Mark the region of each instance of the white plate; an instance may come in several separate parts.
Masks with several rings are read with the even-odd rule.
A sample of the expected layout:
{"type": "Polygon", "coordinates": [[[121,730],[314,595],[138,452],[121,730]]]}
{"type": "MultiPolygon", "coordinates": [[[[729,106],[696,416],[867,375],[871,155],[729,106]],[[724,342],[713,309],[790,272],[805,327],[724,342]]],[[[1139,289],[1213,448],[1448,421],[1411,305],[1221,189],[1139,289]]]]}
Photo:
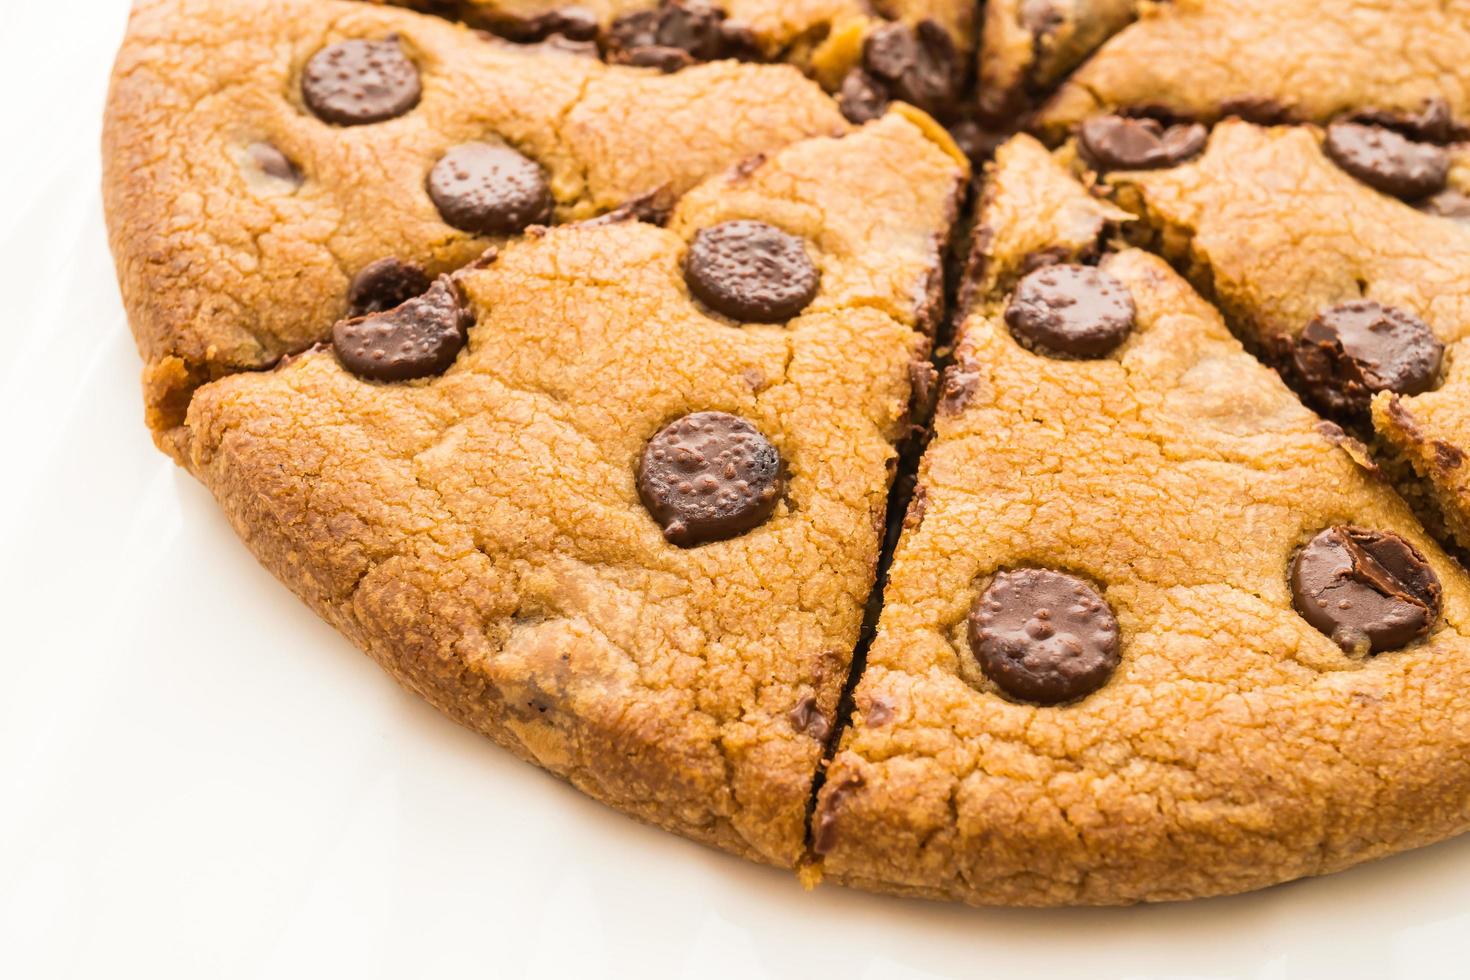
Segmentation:
{"type": "Polygon", "coordinates": [[[1470,838],[1377,863],[1353,872],[1239,898],[1153,908],[1058,912],[988,911],[879,898],[827,886],[807,895],[792,879],[636,825],[449,723],[399,689],[253,562],[204,491],[153,449],[140,419],[139,367],[119,304],[99,210],[97,140],[107,70],[124,22],[125,1],[4,2],[0,15],[0,83],[5,135],[0,156],[0,410],[5,432],[0,498],[0,977],[568,976],[806,976],[1367,977],[1463,976],[1470,915],[1470,838]]]}

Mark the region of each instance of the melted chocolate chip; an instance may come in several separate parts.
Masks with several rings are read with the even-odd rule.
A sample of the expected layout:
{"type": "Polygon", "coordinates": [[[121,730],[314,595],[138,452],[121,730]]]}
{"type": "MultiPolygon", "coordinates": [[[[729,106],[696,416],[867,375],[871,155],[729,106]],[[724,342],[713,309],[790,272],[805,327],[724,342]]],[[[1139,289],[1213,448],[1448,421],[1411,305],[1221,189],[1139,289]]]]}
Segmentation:
{"type": "Polygon", "coordinates": [[[1345,415],[1365,414],[1373,395],[1381,390],[1416,395],[1430,389],[1438,378],[1444,348],[1424,321],[1408,311],[1367,300],[1357,300],[1331,307],[1312,320],[1296,340],[1292,354],[1292,367],[1310,396],[1327,411],[1345,415]]]}
{"type": "Polygon", "coordinates": [[[1400,648],[1432,629],[1441,611],[1441,585],[1423,555],[1410,543],[1396,534],[1350,526],[1334,526],[1321,531],[1298,552],[1292,564],[1290,580],[1295,608],[1312,625],[1349,653],[1361,655],[1400,648]]]}
{"type": "Polygon", "coordinates": [[[946,368],[942,376],[936,413],[946,416],[953,416],[962,413],[968,405],[982,381],[982,377],[978,365],[972,360],[961,358],[946,368]]]}
{"type": "Polygon", "coordinates": [[[366,266],[355,275],[348,288],[349,316],[356,317],[390,310],[427,291],[430,286],[430,279],[420,265],[393,257],[387,257],[375,261],[366,266]]]}
{"type": "Polygon", "coordinates": [[[1154,119],[1106,115],[1087,119],[1079,128],[1079,147],[1087,161],[1100,170],[1149,170],[1175,166],[1199,154],[1204,148],[1208,135],[1204,126],[1198,123],[1185,123],[1166,126],[1154,119]]]}
{"type": "Polygon", "coordinates": [[[1470,224],[1470,197],[1458,190],[1447,189],[1420,201],[1418,207],[1426,213],[1470,224]]]}
{"type": "Polygon", "coordinates": [[[423,294],[389,311],[338,321],[333,332],[333,346],[341,363],[355,375],[374,381],[400,381],[442,373],[451,365],[466,339],[466,332],[474,317],[462,304],[457,288],[448,277],[441,277],[423,294]]]}
{"type": "Polygon", "coordinates": [[[788,718],[794,730],[818,741],[825,741],[830,729],[828,720],[818,707],[813,696],[808,695],[802,698],[788,714],[788,718]]]}
{"type": "Polygon", "coordinates": [[[1386,110],[1372,109],[1359,111],[1349,117],[1349,121],[1396,130],[1411,139],[1424,142],[1444,144],[1466,135],[1465,128],[1455,122],[1449,103],[1445,99],[1436,97],[1426,100],[1423,109],[1417,113],[1411,113],[1400,110],[1386,110]]]}
{"type": "Polygon", "coordinates": [[[863,45],[862,67],[871,79],[880,85],[890,98],[907,102],[940,118],[952,115],[957,105],[963,80],[957,51],[948,32],[933,20],[925,19],[916,25],[894,22],[883,25],[869,34],[863,45]]]}
{"type": "Polygon", "coordinates": [[[490,24],[497,35],[518,43],[536,43],[545,41],[555,36],[571,41],[595,41],[599,27],[599,20],[595,11],[579,6],[568,6],[560,9],[523,17],[506,16],[494,18],[490,24]]]}
{"type": "Polygon", "coordinates": [[[350,40],[331,45],[317,52],[307,63],[302,80],[303,98],[308,108],[323,121],[344,126],[376,123],[402,115],[416,106],[422,93],[418,69],[404,52],[395,35],[382,41],[350,40]]]}
{"type": "Polygon", "coordinates": [[[551,220],[553,200],[545,172],[538,164],[509,146],[471,141],[452,148],[433,166],[428,178],[428,192],[446,223],[461,230],[482,235],[516,234],[533,224],[544,224],[551,220]]]}
{"type": "Polygon", "coordinates": [[[665,427],[647,443],[638,468],[637,487],[641,501],[661,527],[667,540],[683,548],[739,536],[765,522],[775,510],[783,485],[780,455],[767,438],[747,420],[722,412],[698,412],[684,416],[665,427]]]}
{"type": "Polygon", "coordinates": [[[1129,289],[1116,278],[1094,267],[1075,264],[1053,264],[1036,269],[1021,280],[1005,312],[1005,319],[1016,339],[1024,346],[1043,354],[1081,358],[1095,358],[1107,355],[1122,343],[1134,326],[1136,311],[1129,289]]]}
{"type": "Polygon", "coordinates": [[[1025,568],[998,573],[976,602],[969,618],[969,639],[972,650],[986,676],[1010,696],[1046,705],[1074,700],[1096,691],[1107,681],[1119,662],[1119,624],[1107,603],[1089,583],[1069,574],[1046,569],[1025,568]]]}
{"type": "Polygon", "coordinates": [[[886,112],[891,100],[887,89],[880,80],[861,68],[853,68],[843,79],[838,94],[839,109],[849,121],[859,125],[881,117],[886,112]]]}
{"type": "Polygon", "coordinates": [[[695,63],[730,58],[753,60],[759,58],[759,50],[753,35],[747,28],[728,22],[723,7],[701,0],[663,0],[656,9],[635,12],[616,18],[608,33],[609,60],[671,72],[695,63]]]}
{"type": "Polygon", "coordinates": [[[254,165],[267,176],[299,187],[303,181],[303,176],[300,170],[284,153],[271,143],[257,141],[246,146],[246,152],[254,165]]]}
{"type": "Polygon", "coordinates": [[[813,821],[812,849],[815,854],[822,855],[829,853],[837,842],[837,829],[838,815],[849,797],[854,795],[866,784],[862,775],[850,775],[838,783],[830,785],[824,790],[813,821]]]}
{"type": "Polygon", "coordinates": [[[1379,191],[1406,200],[1415,200],[1444,190],[1449,173],[1449,154],[1443,147],[1414,141],[1390,129],[1350,122],[1337,122],[1328,128],[1324,149],[1328,156],[1346,172],[1379,191]]]}
{"type": "Polygon", "coordinates": [[[691,242],[685,262],[685,279],[693,295],[716,312],[742,322],[776,323],[788,320],[802,311],[817,294],[819,275],[802,239],[771,225],[753,220],[734,220],[700,230],[691,242]]]}

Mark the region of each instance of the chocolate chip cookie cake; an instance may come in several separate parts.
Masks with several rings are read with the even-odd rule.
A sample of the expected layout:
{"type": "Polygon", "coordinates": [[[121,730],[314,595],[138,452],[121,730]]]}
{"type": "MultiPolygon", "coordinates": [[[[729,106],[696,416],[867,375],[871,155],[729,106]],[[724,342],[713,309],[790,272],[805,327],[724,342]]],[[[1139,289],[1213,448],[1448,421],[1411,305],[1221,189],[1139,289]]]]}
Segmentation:
{"type": "Polygon", "coordinates": [[[638,819],[816,881],[980,904],[1115,904],[1229,894],[1337,869],[1462,832],[1470,815],[1470,424],[1470,0],[988,0],[596,0],[138,0],[113,77],[104,133],[104,197],[120,286],[142,357],[145,416],[158,446],[208,487],[259,561],[390,674],[455,720],[638,819]]]}

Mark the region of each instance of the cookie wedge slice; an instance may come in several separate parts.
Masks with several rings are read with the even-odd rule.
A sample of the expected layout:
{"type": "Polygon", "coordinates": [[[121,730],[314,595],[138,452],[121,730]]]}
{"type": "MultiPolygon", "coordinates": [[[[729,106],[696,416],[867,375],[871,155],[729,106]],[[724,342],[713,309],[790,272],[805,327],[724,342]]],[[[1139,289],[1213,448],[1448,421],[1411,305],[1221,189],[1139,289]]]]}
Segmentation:
{"type": "Polygon", "coordinates": [[[446,309],[472,316],[459,354],[441,374],[392,384],[349,372],[343,342],[202,386],[195,394],[179,437],[188,467],[213,492],[260,561],[393,676],[457,720],[635,817],[757,860],[793,867],[802,853],[805,809],[875,575],[896,442],[907,430],[911,360],[927,356],[935,278],[968,166],[943,131],[920,113],[895,112],[845,137],[804,140],[696,186],[677,205],[666,228],[616,215],[535,232],[505,245],[497,258],[435,285],[438,301],[350,322],[354,338],[388,336],[385,358],[455,329],[446,309]],[[800,310],[778,322],[739,321],[725,314],[733,296],[766,313],[794,300],[789,277],[763,274],[768,259],[801,280],[800,310]]]}
{"type": "Polygon", "coordinates": [[[671,200],[704,177],[800,138],[848,128],[833,101],[791,67],[719,63],[667,76],[652,70],[617,68],[548,47],[519,47],[419,13],[341,0],[147,0],[135,9],[114,73],[104,132],[104,199],[123,298],[144,360],[149,425],[167,449],[198,384],[234,371],[259,369],[326,338],[333,322],[348,312],[350,292],[375,292],[359,278],[389,264],[412,267],[388,282],[427,280],[474,260],[487,246],[533,223],[578,220],[642,199],[671,200]]]}
{"type": "MultiPolygon", "coordinates": [[[[1107,904],[1225,894],[1328,871],[1457,833],[1470,823],[1470,709],[1460,694],[1470,677],[1470,581],[1420,527],[1407,506],[1342,447],[1352,445],[1305,408],[1273,372],[1245,352],[1214,309],[1160,258],[1137,249],[1103,253],[1094,266],[1059,261],[1024,272],[1045,229],[1070,225],[1043,211],[1026,233],[989,221],[992,282],[966,319],[887,586],[878,630],[813,818],[813,848],[826,878],[877,890],[1002,905],[1107,904]],[[1028,344],[1036,320],[1012,308],[1035,287],[1066,327],[1131,307],[1129,326],[1110,352],[1060,358],[1028,344]],[[1331,557],[1360,543],[1394,568],[1367,586],[1375,559],[1339,565],[1331,557]],[[1341,600],[1321,591],[1324,569],[1341,600]],[[1101,294],[1076,284],[1113,283],[1101,294]]],[[[1002,148],[988,177],[988,215],[1036,198],[1035,183],[1061,184],[1067,172],[1024,136],[1002,148]]]]}
{"type": "Polygon", "coordinates": [[[996,123],[1009,123],[1016,114],[1023,113],[1057,86],[1074,68],[1137,16],[1142,0],[989,0],[984,7],[982,40],[978,63],[979,86],[977,96],[982,117],[996,123]]]}
{"type": "Polygon", "coordinates": [[[878,4],[857,0],[604,0],[572,5],[560,0],[400,0],[405,6],[452,15],[516,40],[535,41],[557,34],[574,40],[597,41],[610,60],[674,71],[701,62],[726,58],[787,61],[805,70],[835,92],[856,71],[850,84],[855,95],[860,86],[867,103],[885,103],[895,97],[937,114],[956,110],[976,39],[976,4],[969,0],[887,0],[878,4]]]}
{"type": "Polygon", "coordinates": [[[1055,138],[1099,112],[1138,111],[1206,122],[1237,113],[1261,121],[1325,122],[1343,113],[1370,110],[1412,118],[1431,100],[1442,100],[1456,119],[1470,117],[1470,76],[1460,55],[1470,43],[1470,9],[1460,0],[1321,0],[1283,3],[1278,0],[1184,0],[1146,4],[1143,16],[1110,39],[1066,81],[1040,111],[1038,125],[1055,138]]]}
{"type": "Polygon", "coordinates": [[[1199,159],[1171,169],[1115,174],[1109,179],[1121,199],[1153,229],[1164,252],[1208,289],[1231,321],[1316,402],[1366,426],[1371,398],[1371,426],[1427,482],[1435,507],[1462,547],[1470,547],[1470,494],[1463,455],[1470,450],[1470,416],[1464,397],[1470,360],[1470,224],[1421,210],[1370,186],[1330,158],[1321,132],[1307,127],[1263,128],[1234,120],[1217,126],[1199,159]]]}

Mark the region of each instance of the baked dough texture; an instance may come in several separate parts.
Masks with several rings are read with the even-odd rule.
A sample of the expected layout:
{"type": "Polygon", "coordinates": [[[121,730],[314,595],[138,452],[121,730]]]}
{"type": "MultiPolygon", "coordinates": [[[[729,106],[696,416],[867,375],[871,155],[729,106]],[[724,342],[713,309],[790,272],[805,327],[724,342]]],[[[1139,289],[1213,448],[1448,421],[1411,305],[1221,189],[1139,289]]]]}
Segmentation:
{"type": "Polygon", "coordinates": [[[103,138],[104,204],[123,297],[143,360],[146,418],[157,444],[209,488],[260,562],[399,682],[470,728],[635,818],[816,881],[989,905],[1114,904],[1228,894],[1334,870],[1464,831],[1470,817],[1470,297],[1470,0],[988,0],[943,0],[593,0],[138,0],[115,70],[103,138]],[[1295,358],[1316,322],[1327,364],[1358,385],[1330,420],[1295,358]],[[1343,304],[1381,304],[1381,335],[1317,322],[1343,304]]]}

